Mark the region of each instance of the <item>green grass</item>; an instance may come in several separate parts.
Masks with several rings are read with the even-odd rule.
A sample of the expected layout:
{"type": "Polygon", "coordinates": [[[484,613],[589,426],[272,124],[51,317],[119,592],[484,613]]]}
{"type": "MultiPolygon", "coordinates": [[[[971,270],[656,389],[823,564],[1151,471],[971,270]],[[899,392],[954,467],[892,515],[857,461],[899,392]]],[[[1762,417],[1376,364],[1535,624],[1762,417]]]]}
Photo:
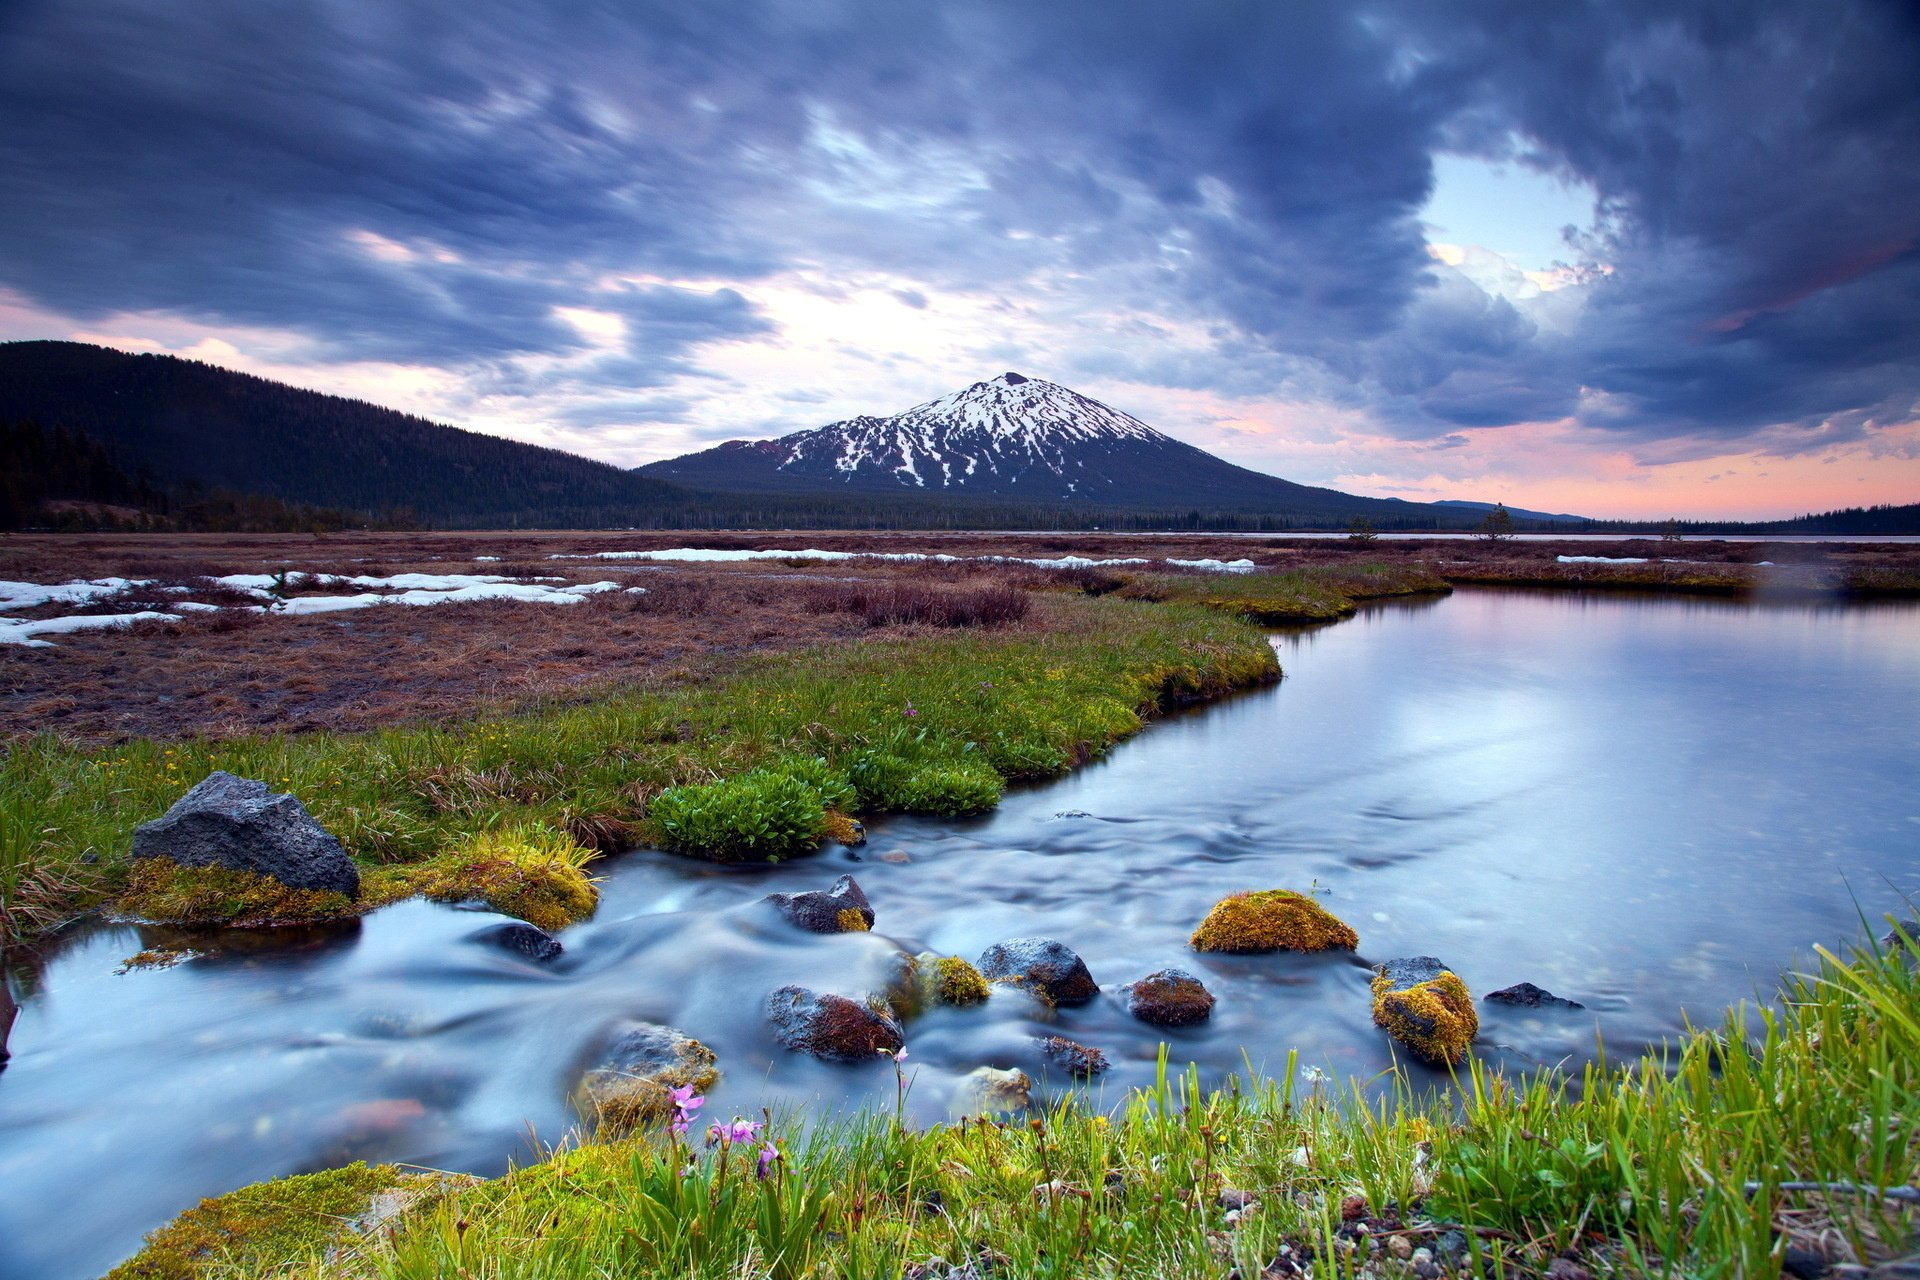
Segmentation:
{"type": "Polygon", "coordinates": [[[159,814],[210,770],[225,769],[297,794],[370,874],[368,903],[390,900],[394,884],[380,869],[435,863],[434,884],[473,861],[461,849],[502,830],[606,850],[682,832],[681,846],[710,856],[782,857],[817,839],[823,806],[852,802],[863,812],[969,813],[993,806],[1005,781],[1050,777],[1107,749],[1163,704],[1216,695],[1276,677],[1278,664],[1261,633],[1208,612],[1111,599],[1049,597],[1041,601],[1049,626],[1040,631],[970,631],[881,638],[779,656],[744,658],[718,679],[664,690],[615,692],[584,703],[450,725],[413,725],[366,733],[133,743],[89,752],[44,736],[11,746],[0,759],[0,941],[33,937],[122,887],[133,827],[159,814]],[[812,796],[795,826],[795,795],[812,796]]]}
{"type": "MultiPolygon", "coordinates": [[[[1574,1081],[1551,1074],[1513,1080],[1475,1062],[1454,1095],[1416,1094],[1400,1083],[1371,1103],[1360,1092],[1334,1097],[1290,1074],[1203,1091],[1192,1071],[1126,1098],[1112,1113],[1068,1103],[1026,1123],[903,1128],[883,1115],[780,1134],[781,1159],[763,1182],[751,1168],[761,1142],[715,1152],[657,1137],[564,1150],[547,1162],[450,1195],[353,1257],[295,1267],[291,1274],[388,1280],[626,1277],[896,1277],[929,1260],[995,1259],[992,1275],[1045,1278],[1258,1276],[1276,1256],[1341,1255],[1342,1266],[1312,1274],[1358,1275],[1400,1236],[1410,1246],[1458,1245],[1465,1274],[1535,1276],[1568,1250],[1597,1274],[1753,1277],[1776,1275],[1787,1244],[1819,1229],[1855,1259],[1873,1260],[1903,1249],[1915,1225],[1913,1211],[1858,1195],[1782,1191],[1788,1181],[1899,1187],[1920,1178],[1920,982],[1914,949],[1838,960],[1823,953],[1812,973],[1786,981],[1775,1009],[1744,1010],[1621,1069],[1595,1065],[1574,1081]],[[1258,1201],[1258,1211],[1235,1213],[1232,1191],[1258,1201]]],[[[261,1274],[211,1264],[203,1275],[261,1274]]]]}
{"type": "Polygon", "coordinates": [[[1362,600],[1451,590],[1446,581],[1422,564],[1363,562],[1268,573],[1187,575],[1143,574],[1133,576],[1118,594],[1128,598],[1194,604],[1265,625],[1331,621],[1351,615],[1362,600]]]}

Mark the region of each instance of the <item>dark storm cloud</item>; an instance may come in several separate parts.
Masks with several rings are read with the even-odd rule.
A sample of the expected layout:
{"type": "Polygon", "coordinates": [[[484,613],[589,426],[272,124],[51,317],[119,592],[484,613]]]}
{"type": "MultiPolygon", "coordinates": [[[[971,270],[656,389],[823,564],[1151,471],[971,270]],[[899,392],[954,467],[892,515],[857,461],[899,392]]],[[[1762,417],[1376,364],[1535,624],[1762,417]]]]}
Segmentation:
{"type": "Polygon", "coordinates": [[[1245,396],[1286,390],[1361,409],[1411,439],[1570,414],[1631,439],[1739,435],[1802,423],[1811,442],[1910,414],[1920,391],[1915,317],[1920,315],[1920,34],[1901,5],[1775,0],[1549,5],[1458,0],[1353,7],[1249,0],[1185,7],[1131,2],[909,6],[881,0],[524,6],[469,1],[151,3],[43,0],[0,7],[0,283],[44,307],[81,318],[139,309],[304,334],[318,359],[390,359],[477,370],[494,394],[574,376],[592,387],[652,386],[698,366],[699,349],[768,330],[740,288],[797,264],[899,273],[917,284],[894,295],[921,310],[931,292],[1022,293],[1051,272],[1097,294],[1080,300],[1209,327],[1212,353],[1172,355],[1135,344],[1055,353],[1066,366],[1245,396]],[[1420,221],[1437,149],[1511,160],[1591,186],[1606,217],[1581,251],[1613,271],[1585,287],[1586,306],[1539,316],[1430,261],[1420,221]],[[515,369],[519,356],[578,353],[591,344],[556,308],[610,311],[626,322],[627,350],[557,373],[515,369]]]}

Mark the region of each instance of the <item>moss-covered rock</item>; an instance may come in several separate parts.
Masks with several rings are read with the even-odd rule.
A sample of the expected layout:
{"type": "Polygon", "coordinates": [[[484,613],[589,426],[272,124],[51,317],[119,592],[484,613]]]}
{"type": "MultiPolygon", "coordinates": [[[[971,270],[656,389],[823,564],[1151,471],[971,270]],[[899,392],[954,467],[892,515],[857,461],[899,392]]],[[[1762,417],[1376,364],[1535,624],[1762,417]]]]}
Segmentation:
{"type": "Polygon", "coordinates": [[[1372,979],[1373,1020],[1419,1060],[1434,1066],[1456,1066],[1464,1060],[1479,1026],[1471,995],[1463,982],[1439,960],[1428,955],[1388,961],[1376,967],[1376,976],[1372,979]]]}
{"type": "Polygon", "coordinates": [[[1038,1039],[1041,1056],[1049,1066],[1056,1068],[1077,1079],[1090,1079],[1105,1072],[1109,1065],[1105,1052],[1095,1047],[1088,1046],[1062,1036],[1049,1036],[1038,1039]]]}
{"type": "Polygon", "coordinates": [[[716,1055],[707,1046],[673,1029],[650,1023],[628,1024],[613,1035],[594,1067],[585,1073],[575,1093],[575,1107],[607,1136],[624,1135],[667,1118],[673,1110],[671,1090],[687,1086],[704,1093],[719,1080],[716,1055]]]}
{"type": "Polygon", "coordinates": [[[1166,969],[1154,973],[1122,988],[1122,996],[1129,1013],[1137,1019],[1158,1026],[1172,1027],[1189,1026],[1207,1020],[1213,1009],[1216,999],[1198,978],[1181,969],[1166,969]]]}
{"type": "Polygon", "coordinates": [[[826,934],[871,931],[876,917],[869,901],[857,882],[849,875],[841,875],[829,889],[767,895],[763,900],[791,923],[810,932],[826,934]]]}
{"type": "Polygon", "coordinates": [[[994,944],[983,953],[976,965],[980,974],[993,981],[1022,987],[1049,1004],[1069,1007],[1087,1004],[1098,995],[1099,989],[1083,960],[1073,951],[1058,941],[1042,938],[1017,938],[994,944]]]}
{"type": "Polygon", "coordinates": [[[766,1013],[777,1041],[788,1049],[808,1053],[827,1061],[854,1064],[873,1061],[879,1053],[894,1053],[904,1047],[904,1031],[883,1001],[864,1002],[791,985],[776,989],[767,999],[766,1013]]]}
{"type": "Polygon", "coordinates": [[[931,974],[931,990],[937,1002],[958,1007],[966,1007],[983,1003],[989,998],[990,988],[985,978],[973,964],[958,956],[935,957],[929,967],[931,974]]]}
{"type": "Polygon", "coordinates": [[[1032,1107],[1031,1092],[1033,1081],[1024,1071],[981,1066],[962,1079],[956,1089],[948,1109],[955,1118],[970,1116],[979,1117],[1021,1113],[1032,1107]]]}
{"type": "Polygon", "coordinates": [[[1202,951],[1253,953],[1283,950],[1306,952],[1356,949],[1359,939],[1353,929],[1306,896],[1292,891],[1279,889],[1238,893],[1216,904],[1192,934],[1191,946],[1202,951]]]}
{"type": "Polygon", "coordinates": [[[350,1245],[407,1212],[418,1209],[456,1182],[441,1175],[406,1173],[393,1166],[356,1163],[342,1168],[255,1184],[221,1197],[207,1199],[149,1235],[142,1251],[110,1272],[106,1280],[195,1280],[213,1273],[259,1275],[350,1245]]]}
{"type": "Polygon", "coordinates": [[[516,917],[549,931],[562,929],[592,915],[597,905],[597,892],[584,868],[594,854],[561,832],[532,826],[507,828],[482,834],[428,862],[402,870],[404,888],[438,901],[456,902],[479,899],[498,912],[516,917]]]}

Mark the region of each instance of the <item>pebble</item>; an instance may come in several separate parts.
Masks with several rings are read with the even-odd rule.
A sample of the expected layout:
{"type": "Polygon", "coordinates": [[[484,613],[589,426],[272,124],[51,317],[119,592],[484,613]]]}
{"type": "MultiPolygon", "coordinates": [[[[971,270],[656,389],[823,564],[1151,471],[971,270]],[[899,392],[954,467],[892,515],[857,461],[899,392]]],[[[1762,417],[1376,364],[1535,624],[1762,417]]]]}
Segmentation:
{"type": "Polygon", "coordinates": [[[1413,1251],[1411,1244],[1404,1236],[1394,1235],[1388,1238],[1386,1246],[1389,1253],[1398,1260],[1405,1261],[1410,1259],[1413,1251]]]}

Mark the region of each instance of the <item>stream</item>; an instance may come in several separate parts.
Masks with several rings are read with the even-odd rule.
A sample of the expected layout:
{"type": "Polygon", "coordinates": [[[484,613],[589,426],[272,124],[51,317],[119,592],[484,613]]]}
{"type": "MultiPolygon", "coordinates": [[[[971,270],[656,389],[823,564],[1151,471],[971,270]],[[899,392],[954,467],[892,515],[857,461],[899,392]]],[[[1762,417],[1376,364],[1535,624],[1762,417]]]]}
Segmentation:
{"type": "Polygon", "coordinates": [[[1616,1059],[1757,996],[1816,944],[1843,945],[1920,891],[1920,604],[1770,605],[1684,597],[1470,590],[1449,597],[1378,603],[1337,625],[1276,635],[1284,682],[1163,721],[1067,779],[1014,793],[979,820],[880,819],[868,844],[770,867],[724,868],[643,850],[603,862],[599,914],[562,935],[566,953],[544,966],[472,940],[495,916],[409,901],[342,928],[233,936],[222,950],[164,970],[118,971],[146,943],[136,927],[89,925],[34,971],[12,974],[19,1010],[0,1084],[0,1278],[70,1280],[98,1275],[138,1247],[141,1235],[199,1199],[257,1180],[365,1158],[494,1175],[567,1134],[570,1089],[611,1027],[635,1018],[673,1025],[716,1049],[724,1075],[703,1116],[895,1106],[892,1065],[832,1066],[779,1049],[760,1014],[766,992],[789,982],[856,995],[878,988],[897,949],[974,956],[1005,937],[1052,936],[1081,953],[1106,994],[1087,1007],[1053,1011],[1010,991],[973,1010],[939,1009],[907,1024],[913,1120],[945,1119],[962,1077],[981,1064],[1024,1067],[1051,1097],[1070,1084],[1046,1074],[1033,1038],[1058,1033],[1105,1050],[1113,1068],[1089,1088],[1106,1104],[1152,1079],[1160,1042],[1212,1082],[1247,1066],[1369,1077],[1390,1067],[1389,1042],[1369,1023],[1368,964],[1400,955],[1439,955],[1480,995],[1525,979],[1585,1004],[1585,1010],[1482,1008],[1481,1055],[1518,1068],[1591,1055],[1597,1030],[1616,1059]],[[1266,886],[1310,891],[1361,934],[1358,956],[1198,956],[1184,942],[1209,907],[1228,892],[1266,886]],[[1210,1022],[1170,1033],[1132,1020],[1112,994],[1119,985],[1169,965],[1195,972],[1220,1000],[1210,1022]],[[850,871],[874,903],[875,933],[808,936],[756,904],[766,892],[824,887],[850,871]]]}

